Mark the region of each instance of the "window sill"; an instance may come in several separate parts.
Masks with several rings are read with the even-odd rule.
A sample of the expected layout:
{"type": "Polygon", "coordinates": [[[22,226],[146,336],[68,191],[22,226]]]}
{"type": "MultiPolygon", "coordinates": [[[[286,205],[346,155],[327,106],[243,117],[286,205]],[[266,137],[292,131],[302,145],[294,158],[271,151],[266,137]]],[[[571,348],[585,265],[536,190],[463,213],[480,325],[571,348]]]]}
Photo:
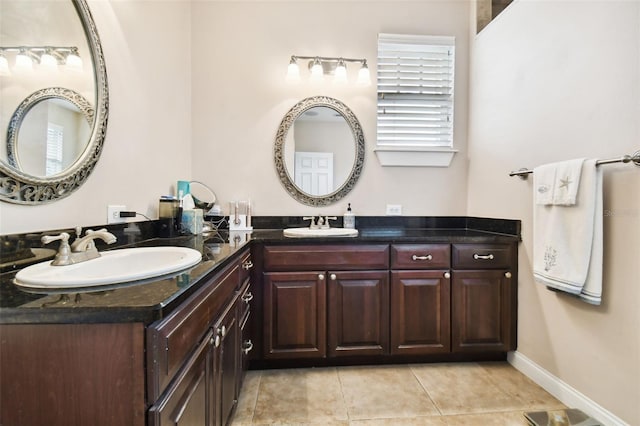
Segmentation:
{"type": "Polygon", "coordinates": [[[449,148],[433,148],[411,147],[379,147],[374,149],[379,161],[382,166],[411,167],[448,167],[450,164],[457,150],[449,148]]]}

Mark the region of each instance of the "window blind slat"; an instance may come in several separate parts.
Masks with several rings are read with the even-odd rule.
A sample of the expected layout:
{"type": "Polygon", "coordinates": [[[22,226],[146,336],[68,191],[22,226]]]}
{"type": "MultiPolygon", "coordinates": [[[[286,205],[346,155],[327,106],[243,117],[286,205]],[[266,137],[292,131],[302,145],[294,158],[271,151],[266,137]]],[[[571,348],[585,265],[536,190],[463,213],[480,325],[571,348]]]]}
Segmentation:
{"type": "Polygon", "coordinates": [[[377,90],[378,94],[377,123],[378,145],[436,146],[453,146],[454,45],[453,37],[446,37],[380,35],[378,45],[377,70],[377,90]]]}

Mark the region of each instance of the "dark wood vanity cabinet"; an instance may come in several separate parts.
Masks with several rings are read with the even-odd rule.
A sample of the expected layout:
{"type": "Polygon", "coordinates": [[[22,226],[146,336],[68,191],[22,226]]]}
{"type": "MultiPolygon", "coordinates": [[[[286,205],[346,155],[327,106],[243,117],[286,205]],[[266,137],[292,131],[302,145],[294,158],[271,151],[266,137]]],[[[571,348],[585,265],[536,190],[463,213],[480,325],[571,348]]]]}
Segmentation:
{"type": "Polygon", "coordinates": [[[390,302],[391,316],[391,355],[418,355],[449,352],[451,348],[450,296],[450,244],[393,244],[391,248],[391,298],[390,302]]]}
{"type": "Polygon", "coordinates": [[[242,381],[243,367],[247,365],[244,357],[248,348],[244,340],[249,341],[248,330],[242,328],[248,321],[250,310],[250,281],[248,272],[252,265],[247,253],[221,271],[170,315],[147,328],[147,396],[151,406],[148,412],[148,426],[183,425],[196,424],[210,426],[219,426],[228,424],[237,401],[242,381]]]}
{"type": "Polygon", "coordinates": [[[517,297],[517,250],[515,244],[452,244],[452,351],[457,352],[504,352],[516,349],[517,297]]]}
{"type": "Polygon", "coordinates": [[[362,355],[383,354],[388,352],[389,331],[388,324],[388,244],[362,245],[319,245],[299,245],[265,246],[263,253],[265,271],[263,275],[264,295],[263,310],[264,314],[263,355],[265,359],[308,358],[323,358],[327,356],[362,355]]]}
{"type": "Polygon", "coordinates": [[[373,361],[390,356],[400,361],[428,355],[439,356],[456,353],[495,355],[516,349],[517,297],[517,243],[444,243],[349,244],[265,245],[259,254],[263,261],[262,309],[263,327],[262,355],[264,360],[323,358],[327,360],[348,356],[361,356],[373,361]]]}

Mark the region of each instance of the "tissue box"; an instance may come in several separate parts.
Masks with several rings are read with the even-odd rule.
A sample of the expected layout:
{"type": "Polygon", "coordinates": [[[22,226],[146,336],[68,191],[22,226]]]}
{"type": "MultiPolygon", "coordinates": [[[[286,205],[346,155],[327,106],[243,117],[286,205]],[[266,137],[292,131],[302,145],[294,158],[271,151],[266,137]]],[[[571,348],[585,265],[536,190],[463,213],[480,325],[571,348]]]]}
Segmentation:
{"type": "Polygon", "coordinates": [[[182,219],[182,226],[183,230],[192,234],[198,234],[202,233],[203,227],[203,209],[189,209],[187,210],[183,210],[182,219]]]}

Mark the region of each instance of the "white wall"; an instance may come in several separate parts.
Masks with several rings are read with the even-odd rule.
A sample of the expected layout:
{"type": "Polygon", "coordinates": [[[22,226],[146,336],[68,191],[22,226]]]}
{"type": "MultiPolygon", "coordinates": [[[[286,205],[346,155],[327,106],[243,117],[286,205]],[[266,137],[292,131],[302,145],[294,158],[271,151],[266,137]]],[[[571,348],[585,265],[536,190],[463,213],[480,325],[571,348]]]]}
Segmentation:
{"type": "Polygon", "coordinates": [[[225,212],[228,200],[251,199],[258,215],[342,214],[350,201],[356,215],[384,215],[386,203],[402,205],[404,215],[462,215],[466,210],[466,144],[469,12],[470,1],[307,1],[194,1],[192,22],[193,36],[193,178],[205,182],[214,188],[225,212]],[[365,57],[374,76],[379,32],[456,36],[456,148],[461,150],[450,168],[382,168],[373,152],[375,146],[376,88],[335,87],[329,82],[322,85],[303,83],[298,86],[288,86],[284,79],[290,55],[365,57]],[[278,179],[273,160],[273,149],[277,128],[286,112],[304,97],[326,94],[343,101],[358,117],[363,127],[366,141],[365,165],[360,179],[352,192],[341,203],[316,209],[300,204],[290,197],[278,179]]]}
{"type": "Polygon", "coordinates": [[[523,242],[520,246],[518,351],[615,415],[632,425],[640,424],[640,283],[637,266],[640,258],[640,171],[632,165],[604,165],[604,290],[602,306],[596,307],[547,290],[532,280],[532,182],[508,177],[508,171],[576,157],[612,158],[640,150],[640,1],[555,1],[517,0],[472,41],[470,116],[468,215],[503,216],[522,220],[523,242]]]}
{"type": "Polygon", "coordinates": [[[178,179],[191,178],[191,62],[190,3],[186,1],[113,1],[91,0],[89,4],[101,39],[107,68],[110,98],[108,129],[103,153],[88,181],[77,191],[65,199],[40,206],[28,206],[0,203],[0,234],[7,234],[68,227],[97,225],[106,223],[106,205],[111,204],[124,204],[130,209],[156,218],[159,195],[171,193],[178,179]]]}

